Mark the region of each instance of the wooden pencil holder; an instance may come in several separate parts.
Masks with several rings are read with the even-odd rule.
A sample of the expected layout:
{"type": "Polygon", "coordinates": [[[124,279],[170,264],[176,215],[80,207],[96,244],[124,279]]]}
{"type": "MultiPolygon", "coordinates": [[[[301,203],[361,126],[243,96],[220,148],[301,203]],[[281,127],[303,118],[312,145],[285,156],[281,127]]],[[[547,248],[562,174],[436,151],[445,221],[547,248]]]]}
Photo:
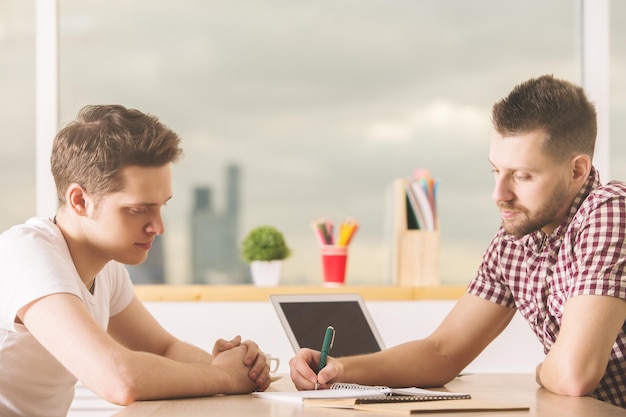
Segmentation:
{"type": "Polygon", "coordinates": [[[438,227],[434,230],[424,230],[408,229],[407,222],[406,187],[407,179],[396,179],[393,185],[393,230],[391,254],[391,269],[392,279],[395,284],[400,286],[411,287],[436,286],[440,284],[439,273],[440,233],[438,227]]]}
{"type": "Polygon", "coordinates": [[[397,235],[397,247],[395,253],[394,275],[396,284],[402,286],[420,287],[423,286],[434,286],[439,285],[439,258],[440,236],[439,231],[404,230],[397,235]]]}

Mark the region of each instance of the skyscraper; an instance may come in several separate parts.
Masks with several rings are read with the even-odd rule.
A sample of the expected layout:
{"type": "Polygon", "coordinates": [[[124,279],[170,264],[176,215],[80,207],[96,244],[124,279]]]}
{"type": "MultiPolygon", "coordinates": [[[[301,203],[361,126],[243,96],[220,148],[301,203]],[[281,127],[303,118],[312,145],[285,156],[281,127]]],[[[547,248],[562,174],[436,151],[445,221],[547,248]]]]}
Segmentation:
{"type": "Polygon", "coordinates": [[[197,187],[194,191],[194,203],[191,216],[192,278],[194,283],[213,284],[238,284],[251,282],[248,265],[241,260],[238,236],[238,224],[240,212],[239,199],[240,169],[235,165],[229,165],[226,170],[226,204],[223,212],[217,212],[214,208],[211,189],[205,186],[197,187]]]}

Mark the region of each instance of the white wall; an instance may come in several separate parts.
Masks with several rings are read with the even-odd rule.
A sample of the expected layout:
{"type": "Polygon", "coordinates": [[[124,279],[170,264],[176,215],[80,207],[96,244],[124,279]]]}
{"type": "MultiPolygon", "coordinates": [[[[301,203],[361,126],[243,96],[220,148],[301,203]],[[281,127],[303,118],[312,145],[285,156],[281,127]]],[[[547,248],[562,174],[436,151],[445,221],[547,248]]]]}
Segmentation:
{"type": "MultiPolygon", "coordinates": [[[[230,338],[239,334],[245,339],[251,339],[257,342],[263,351],[279,357],[281,361],[279,372],[288,373],[288,361],[294,353],[283,329],[272,306],[269,302],[149,302],[145,304],[165,328],[178,337],[210,351],[216,338],[230,338]]],[[[387,347],[406,341],[426,336],[438,325],[453,306],[454,301],[371,301],[366,303],[387,347]]],[[[467,368],[465,372],[523,372],[534,373],[535,366],[544,359],[541,346],[522,317],[517,314],[507,329],[467,368]]]]}

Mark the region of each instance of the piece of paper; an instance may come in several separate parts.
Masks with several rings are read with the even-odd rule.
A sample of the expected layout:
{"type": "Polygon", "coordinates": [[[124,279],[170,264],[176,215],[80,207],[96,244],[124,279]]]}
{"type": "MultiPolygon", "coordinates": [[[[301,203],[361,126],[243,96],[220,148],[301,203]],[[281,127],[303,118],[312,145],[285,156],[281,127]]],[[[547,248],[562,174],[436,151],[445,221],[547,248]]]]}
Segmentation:
{"type": "Polygon", "coordinates": [[[260,398],[270,399],[283,401],[298,402],[302,403],[306,399],[326,399],[349,398],[369,397],[378,395],[383,397],[386,395],[384,391],[353,389],[325,389],[323,390],[282,391],[275,391],[253,392],[252,394],[260,398]]]}

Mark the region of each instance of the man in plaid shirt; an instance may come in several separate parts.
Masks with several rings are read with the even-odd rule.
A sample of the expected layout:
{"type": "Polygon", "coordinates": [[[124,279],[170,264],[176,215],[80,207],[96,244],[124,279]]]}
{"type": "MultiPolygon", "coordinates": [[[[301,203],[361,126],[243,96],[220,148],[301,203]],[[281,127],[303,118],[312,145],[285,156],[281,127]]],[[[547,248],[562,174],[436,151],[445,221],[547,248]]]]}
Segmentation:
{"type": "Polygon", "coordinates": [[[545,348],[545,360],[536,367],[536,381],[551,392],[571,396],[590,396],[626,408],[626,325],[626,280],[623,275],[626,264],[626,184],[615,181],[602,186],[597,171],[592,164],[597,128],[595,109],[580,87],[551,76],[543,76],[517,85],[508,96],[493,106],[492,117],[494,128],[488,157],[495,177],[493,198],[500,210],[502,225],[486,251],[481,264],[467,291],[438,328],[427,338],[402,344],[377,353],[329,360],[326,367],[316,375],[313,371],[319,361],[319,352],[303,348],[291,362],[291,376],[298,389],[311,389],[316,381],[324,386],[336,381],[397,386],[434,386],[446,384],[468,365],[509,323],[518,309],[545,348]]]}

